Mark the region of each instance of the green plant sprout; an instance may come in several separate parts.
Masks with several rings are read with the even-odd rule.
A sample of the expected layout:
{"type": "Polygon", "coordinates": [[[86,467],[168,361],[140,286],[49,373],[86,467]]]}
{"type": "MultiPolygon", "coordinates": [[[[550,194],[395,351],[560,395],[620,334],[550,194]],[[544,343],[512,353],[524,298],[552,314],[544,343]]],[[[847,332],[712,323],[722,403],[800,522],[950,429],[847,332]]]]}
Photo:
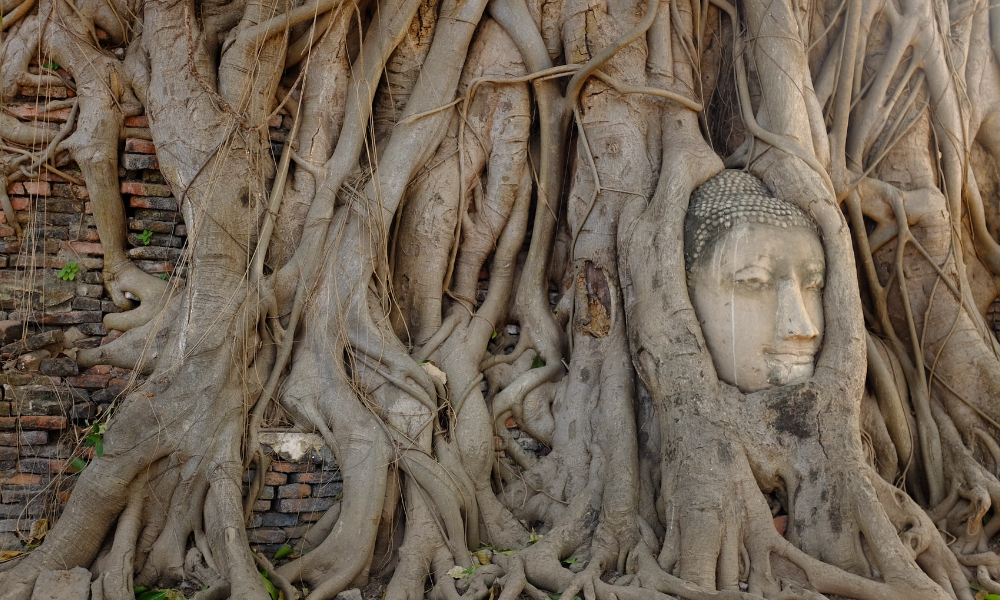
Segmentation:
{"type": "Polygon", "coordinates": [[[62,280],[69,281],[73,281],[79,269],[77,261],[71,261],[65,265],[57,274],[57,277],[62,280]]]}
{"type": "Polygon", "coordinates": [[[103,456],[103,436],[107,427],[105,423],[101,423],[93,426],[92,431],[87,437],[84,445],[87,447],[94,447],[96,456],[99,457],[103,456]]]}
{"type": "Polygon", "coordinates": [[[149,229],[144,229],[142,233],[137,235],[138,239],[145,245],[149,245],[151,241],[153,233],[149,229]]]}

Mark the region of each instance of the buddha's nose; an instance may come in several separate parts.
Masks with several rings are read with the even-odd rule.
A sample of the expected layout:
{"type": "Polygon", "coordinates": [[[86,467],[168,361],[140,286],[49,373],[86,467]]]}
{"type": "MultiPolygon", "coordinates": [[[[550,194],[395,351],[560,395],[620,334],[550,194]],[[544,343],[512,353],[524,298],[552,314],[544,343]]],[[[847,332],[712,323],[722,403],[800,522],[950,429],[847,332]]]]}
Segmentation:
{"type": "Polygon", "coordinates": [[[806,307],[800,286],[793,279],[786,279],[779,284],[778,295],[778,310],[776,328],[779,339],[808,341],[817,338],[820,333],[818,328],[812,320],[806,307]]]}

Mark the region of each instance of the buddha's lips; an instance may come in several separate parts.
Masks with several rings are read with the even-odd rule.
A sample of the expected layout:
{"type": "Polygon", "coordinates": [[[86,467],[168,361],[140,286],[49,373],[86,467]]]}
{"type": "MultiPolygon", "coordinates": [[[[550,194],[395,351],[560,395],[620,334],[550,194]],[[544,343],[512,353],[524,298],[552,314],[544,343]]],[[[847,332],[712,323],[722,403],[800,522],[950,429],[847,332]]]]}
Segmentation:
{"type": "Polygon", "coordinates": [[[790,353],[784,352],[777,352],[765,351],[765,355],[767,359],[776,362],[793,365],[804,365],[814,363],[815,352],[809,350],[806,351],[790,353]]]}

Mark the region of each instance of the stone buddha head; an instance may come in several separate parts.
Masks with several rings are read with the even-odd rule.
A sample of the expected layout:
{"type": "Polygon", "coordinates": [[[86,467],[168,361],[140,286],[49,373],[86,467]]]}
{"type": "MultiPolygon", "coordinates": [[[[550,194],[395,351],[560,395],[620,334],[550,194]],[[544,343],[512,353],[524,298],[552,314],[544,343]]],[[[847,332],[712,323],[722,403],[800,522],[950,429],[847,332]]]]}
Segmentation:
{"type": "Polygon", "coordinates": [[[807,380],[813,375],[815,358],[821,343],[824,325],[822,294],[825,277],[824,253],[815,223],[798,207],[770,196],[765,184],[755,177],[742,171],[724,170],[693,192],[685,222],[685,253],[690,297],[720,379],[746,393],[807,380]]]}

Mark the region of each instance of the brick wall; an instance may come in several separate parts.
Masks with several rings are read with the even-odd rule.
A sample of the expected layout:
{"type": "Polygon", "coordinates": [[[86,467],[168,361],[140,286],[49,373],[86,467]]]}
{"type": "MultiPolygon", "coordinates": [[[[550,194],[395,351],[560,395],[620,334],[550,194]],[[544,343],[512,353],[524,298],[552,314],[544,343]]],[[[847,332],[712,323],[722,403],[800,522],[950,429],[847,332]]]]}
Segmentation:
{"type": "MultiPolygon", "coordinates": [[[[93,459],[94,449],[83,444],[93,425],[104,421],[112,404],[142,380],[130,371],[105,365],[80,370],[75,360],[75,351],[111,342],[120,333],[104,329],[103,315],[119,311],[102,288],[103,250],[93,217],[89,194],[75,165],[60,166],[77,184],[45,170],[37,179],[13,182],[6,190],[23,234],[20,240],[12,223],[0,212],[0,444],[0,550],[21,550],[39,530],[39,519],[57,520],[77,477],[76,471],[93,459]],[[59,278],[60,270],[74,261],[78,269],[71,281],[59,278]]],[[[128,255],[140,269],[183,286],[182,258],[187,234],[177,203],[160,172],[145,116],[126,119],[129,137],[120,144],[119,171],[121,190],[128,219],[128,255]]],[[[342,480],[330,452],[313,450],[296,462],[277,451],[265,478],[265,486],[249,526],[250,541],[270,553],[286,543],[294,545],[313,521],[341,498],[342,480]]],[[[45,111],[46,102],[74,95],[65,87],[22,89],[20,96],[0,109],[22,120],[66,123],[70,108],[45,111]]],[[[283,141],[290,124],[278,116],[269,123],[274,141],[283,141]]]]}

